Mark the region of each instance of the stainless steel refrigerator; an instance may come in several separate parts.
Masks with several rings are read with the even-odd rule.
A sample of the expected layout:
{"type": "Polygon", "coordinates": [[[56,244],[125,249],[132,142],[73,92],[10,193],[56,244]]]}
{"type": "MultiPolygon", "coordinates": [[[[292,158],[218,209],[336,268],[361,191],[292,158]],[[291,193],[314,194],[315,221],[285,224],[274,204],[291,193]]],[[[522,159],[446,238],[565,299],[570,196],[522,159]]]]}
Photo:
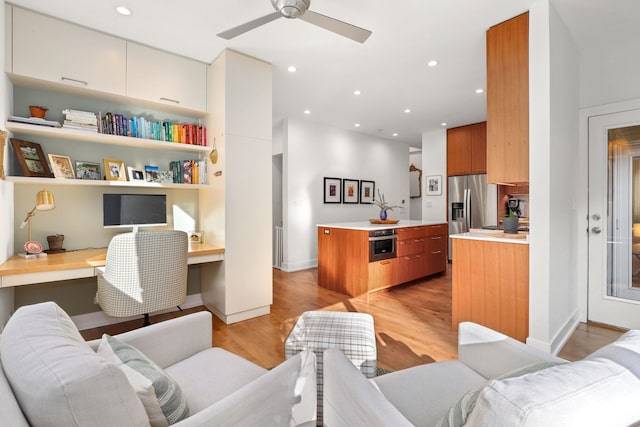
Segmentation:
{"type": "MultiPolygon", "coordinates": [[[[480,228],[484,226],[497,226],[497,184],[487,184],[486,174],[454,176],[448,178],[448,205],[449,235],[467,232],[472,228],[480,228]]],[[[449,260],[452,260],[452,250],[451,239],[449,239],[449,260]]]]}

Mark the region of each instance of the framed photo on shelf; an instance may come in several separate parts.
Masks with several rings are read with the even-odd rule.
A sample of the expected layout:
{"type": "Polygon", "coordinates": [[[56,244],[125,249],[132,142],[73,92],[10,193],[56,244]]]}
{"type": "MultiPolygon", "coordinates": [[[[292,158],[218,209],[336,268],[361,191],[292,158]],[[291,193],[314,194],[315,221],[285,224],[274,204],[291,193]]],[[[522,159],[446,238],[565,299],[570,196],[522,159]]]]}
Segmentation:
{"type": "Polygon", "coordinates": [[[159,179],[160,183],[173,183],[173,171],[169,170],[161,170],[159,173],[159,179]]]}
{"type": "Polygon", "coordinates": [[[431,176],[427,176],[425,180],[426,185],[426,189],[425,194],[428,196],[442,195],[442,175],[433,175],[431,176]]]}
{"type": "Polygon", "coordinates": [[[203,241],[203,235],[202,231],[190,231],[188,234],[189,239],[189,243],[202,243],[203,241]]]}
{"type": "Polygon", "coordinates": [[[48,178],[53,176],[50,169],[41,147],[40,144],[35,143],[14,138],[11,138],[11,142],[16,156],[25,177],[44,177],[48,178]]]}
{"type": "Polygon", "coordinates": [[[150,165],[146,165],[145,168],[146,181],[149,182],[160,182],[160,178],[159,167],[157,166],[150,165]]]}
{"type": "Polygon", "coordinates": [[[360,180],[360,204],[372,204],[374,200],[375,190],[375,181],[360,180]]]}
{"type": "Polygon", "coordinates": [[[145,180],[144,171],[140,169],[129,166],[127,168],[129,181],[140,181],[144,182],[145,180]]]}
{"type": "Polygon", "coordinates": [[[59,155],[55,154],[48,154],[49,159],[51,164],[51,168],[53,169],[53,173],[56,178],[75,179],[75,175],[71,160],[68,156],[59,155]]]}
{"type": "Polygon", "coordinates": [[[83,161],[75,161],[76,179],[97,180],[101,179],[100,167],[99,163],[83,161]]]}
{"type": "Polygon", "coordinates": [[[124,164],[122,160],[104,158],[103,160],[106,179],[109,180],[126,181],[126,177],[125,173],[124,164]]]}
{"type": "Polygon", "coordinates": [[[341,194],[342,179],[336,178],[324,177],[324,203],[341,203],[342,199],[341,194]]]}
{"type": "Polygon", "coordinates": [[[357,204],[359,201],[359,180],[345,179],[343,181],[343,203],[348,204],[357,204]]]}

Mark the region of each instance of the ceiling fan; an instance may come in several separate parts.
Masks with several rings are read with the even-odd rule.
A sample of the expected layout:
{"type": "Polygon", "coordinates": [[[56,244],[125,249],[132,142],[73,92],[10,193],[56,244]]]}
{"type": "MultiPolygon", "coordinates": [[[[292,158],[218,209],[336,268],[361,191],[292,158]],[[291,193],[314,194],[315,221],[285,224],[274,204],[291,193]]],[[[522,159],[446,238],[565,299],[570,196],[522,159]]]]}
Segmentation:
{"type": "Polygon", "coordinates": [[[305,21],[353,40],[362,43],[371,35],[371,31],[344,22],[309,10],[310,4],[310,0],[270,0],[276,12],[256,19],[217,34],[220,37],[228,40],[281,17],[292,19],[300,18],[305,21]]]}

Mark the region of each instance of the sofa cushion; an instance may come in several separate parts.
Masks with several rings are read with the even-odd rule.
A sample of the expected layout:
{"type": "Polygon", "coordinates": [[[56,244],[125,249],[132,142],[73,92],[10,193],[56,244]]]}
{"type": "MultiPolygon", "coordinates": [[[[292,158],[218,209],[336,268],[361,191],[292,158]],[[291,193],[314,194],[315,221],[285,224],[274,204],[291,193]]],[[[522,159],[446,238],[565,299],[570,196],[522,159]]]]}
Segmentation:
{"type": "Polygon", "coordinates": [[[107,351],[106,347],[110,347],[116,357],[120,359],[123,364],[136,371],[151,381],[157,399],[160,407],[168,423],[173,424],[189,416],[189,408],[179,385],[159,367],[142,353],[132,346],[122,342],[115,338],[105,334],[102,341],[103,352],[107,351]]]}
{"type": "Polygon", "coordinates": [[[486,383],[486,379],[459,361],[450,360],[427,364],[405,369],[380,376],[371,380],[380,390],[385,397],[415,426],[433,426],[440,420],[455,403],[458,398],[470,390],[486,383]],[[435,384],[439,386],[430,386],[435,384]]]}
{"type": "Polygon", "coordinates": [[[597,358],[604,358],[609,359],[623,366],[628,369],[640,378],[640,330],[632,330],[625,333],[614,342],[596,351],[587,357],[586,360],[597,358]]]}
{"type": "Polygon", "coordinates": [[[501,380],[493,380],[480,393],[475,408],[471,413],[466,426],[543,426],[547,427],[572,425],[625,426],[630,425],[640,419],[640,380],[627,369],[610,360],[600,358],[558,365],[516,378],[501,380]]]}
{"type": "Polygon", "coordinates": [[[0,355],[5,373],[22,410],[31,425],[44,426],[139,426],[148,425],[147,417],[142,405],[122,372],[115,366],[96,354],[82,338],[70,318],[53,301],[19,308],[5,326],[0,344],[0,355]]]}
{"type": "Polygon", "coordinates": [[[143,405],[147,414],[149,421],[151,427],[167,427],[169,424],[160,406],[151,380],[123,363],[114,352],[109,344],[106,333],[101,340],[96,353],[101,356],[121,369],[143,405]]]}

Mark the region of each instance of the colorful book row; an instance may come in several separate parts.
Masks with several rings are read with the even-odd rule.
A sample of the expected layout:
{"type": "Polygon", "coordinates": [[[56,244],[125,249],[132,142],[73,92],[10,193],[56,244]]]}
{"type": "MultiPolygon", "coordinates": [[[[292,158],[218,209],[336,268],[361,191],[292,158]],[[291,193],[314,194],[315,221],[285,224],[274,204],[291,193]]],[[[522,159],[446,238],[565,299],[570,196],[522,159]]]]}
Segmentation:
{"type": "Polygon", "coordinates": [[[143,117],[139,117],[135,116],[130,119],[120,114],[107,112],[103,116],[101,112],[98,113],[98,133],[148,139],[160,141],[165,141],[203,146],[207,146],[206,127],[196,124],[184,124],[167,121],[161,122],[154,122],[147,120],[143,117]]]}
{"type": "Polygon", "coordinates": [[[206,184],[206,160],[202,160],[192,160],[172,161],[169,166],[171,171],[173,172],[173,183],[190,184],[206,184]]]}

